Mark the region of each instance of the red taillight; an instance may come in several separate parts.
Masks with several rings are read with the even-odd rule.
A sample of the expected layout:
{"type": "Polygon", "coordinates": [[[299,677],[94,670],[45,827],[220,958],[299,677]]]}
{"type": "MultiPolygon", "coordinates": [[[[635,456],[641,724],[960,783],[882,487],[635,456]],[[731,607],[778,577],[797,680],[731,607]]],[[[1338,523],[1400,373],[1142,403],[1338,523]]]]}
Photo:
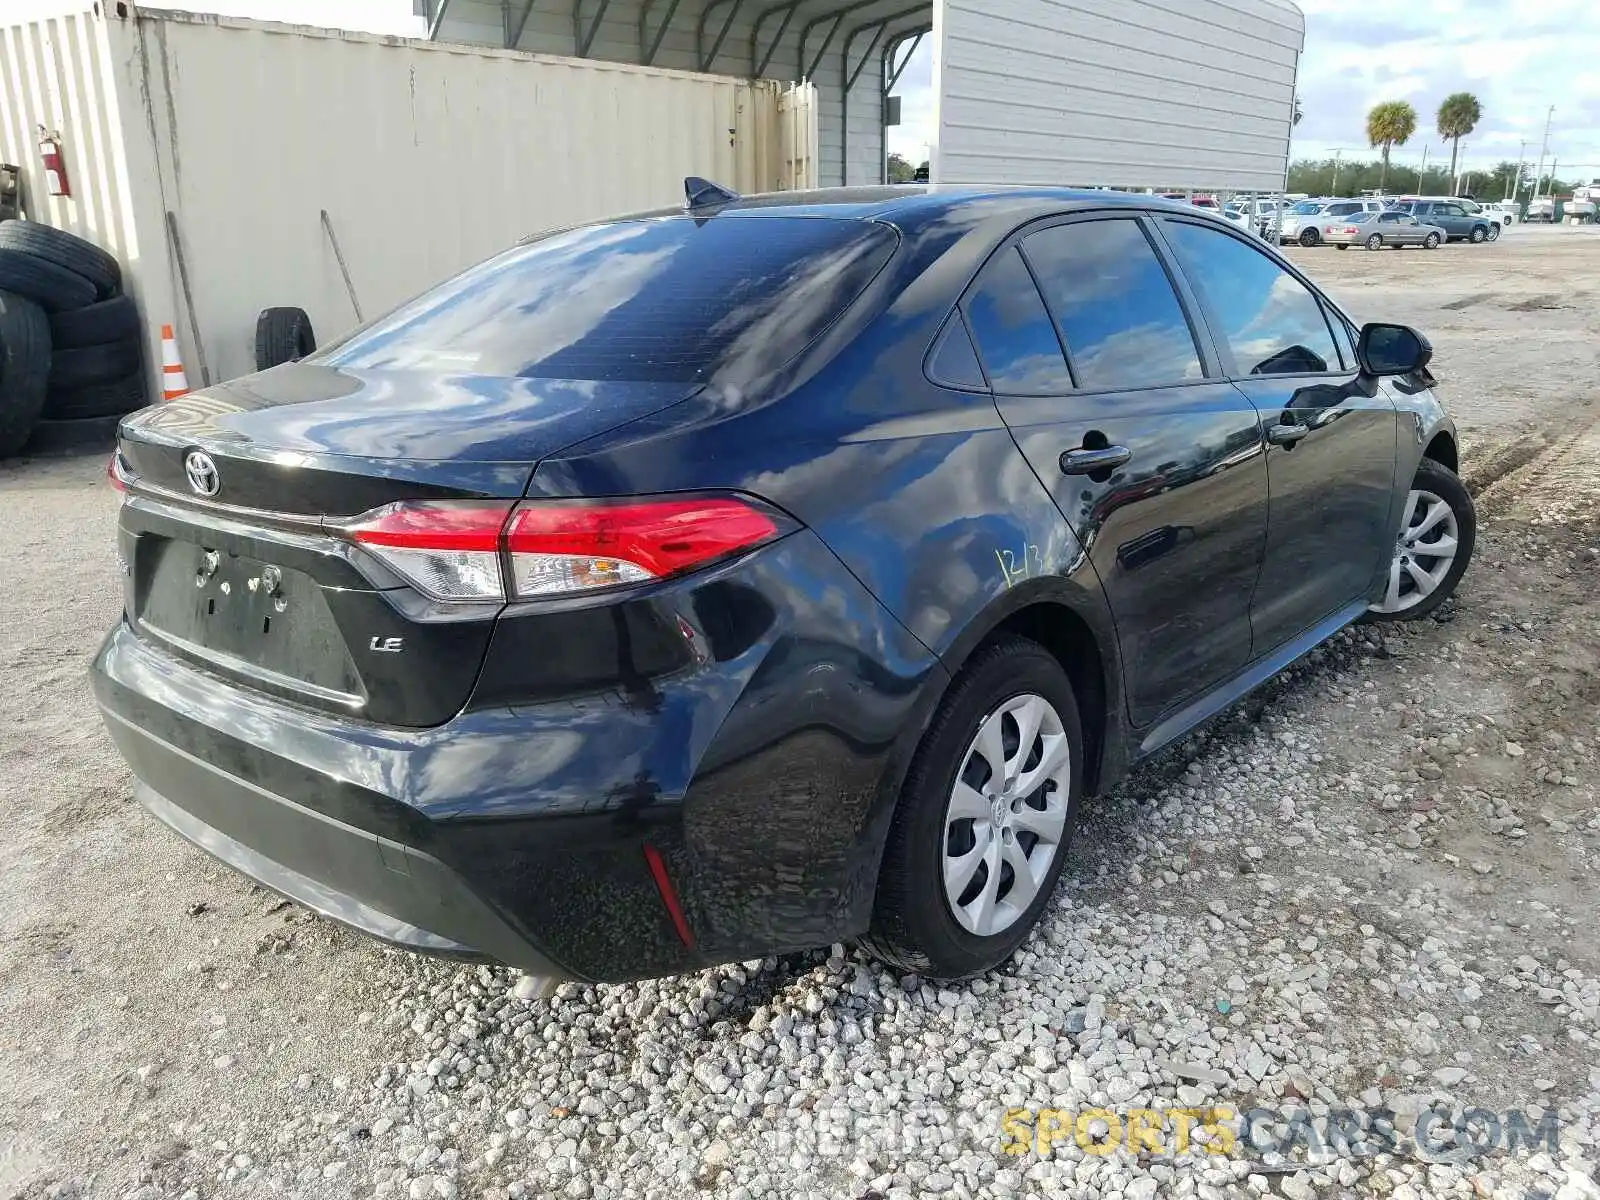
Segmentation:
{"type": "Polygon", "coordinates": [[[780,531],[774,516],[752,503],[732,497],[678,497],[662,499],[603,501],[536,501],[519,504],[474,502],[403,502],[379,509],[338,528],[430,596],[441,600],[478,602],[559,597],[601,589],[643,583],[691,570],[776,537],[780,531]]]}
{"type": "Polygon", "coordinates": [[[779,532],[775,521],[764,512],[738,499],[710,497],[591,504],[533,503],[520,506],[506,527],[506,548],[510,556],[516,594],[523,597],[551,595],[646,581],[686,571],[773,538],[779,532]]]}

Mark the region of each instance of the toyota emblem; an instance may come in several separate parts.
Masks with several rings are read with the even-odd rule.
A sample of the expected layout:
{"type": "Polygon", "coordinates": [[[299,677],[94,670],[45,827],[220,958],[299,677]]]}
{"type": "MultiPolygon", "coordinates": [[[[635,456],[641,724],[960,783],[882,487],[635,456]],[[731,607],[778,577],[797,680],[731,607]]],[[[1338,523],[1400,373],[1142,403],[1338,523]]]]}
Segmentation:
{"type": "Polygon", "coordinates": [[[212,458],[203,451],[190,451],[183,462],[187,480],[192,490],[199,495],[207,497],[215,496],[220,488],[220,478],[218,470],[212,458]]]}

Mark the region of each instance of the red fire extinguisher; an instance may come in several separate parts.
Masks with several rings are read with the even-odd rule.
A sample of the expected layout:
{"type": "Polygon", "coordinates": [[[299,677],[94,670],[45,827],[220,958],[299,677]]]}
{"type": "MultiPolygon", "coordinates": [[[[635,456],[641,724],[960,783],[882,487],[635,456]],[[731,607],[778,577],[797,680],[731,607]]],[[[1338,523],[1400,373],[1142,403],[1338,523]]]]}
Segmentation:
{"type": "Polygon", "coordinates": [[[59,136],[47,133],[43,126],[39,126],[39,149],[45,172],[48,193],[53,196],[70,197],[72,194],[59,136]]]}

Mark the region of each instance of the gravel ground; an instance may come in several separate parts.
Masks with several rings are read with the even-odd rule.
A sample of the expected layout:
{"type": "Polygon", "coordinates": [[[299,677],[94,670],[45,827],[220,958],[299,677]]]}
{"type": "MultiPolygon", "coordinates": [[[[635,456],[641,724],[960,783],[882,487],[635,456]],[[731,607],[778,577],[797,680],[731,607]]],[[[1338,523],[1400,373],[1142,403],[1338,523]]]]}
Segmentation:
{"type": "Polygon", "coordinates": [[[383,950],[254,888],[178,841],[141,813],[88,701],[83,662],[119,605],[113,559],[114,506],[95,461],[20,462],[1,467],[0,775],[0,1196],[782,1197],[1047,1196],[1491,1196],[1594,1200],[1600,1124],[1600,899],[1593,882],[1600,837],[1600,465],[1595,385],[1600,237],[1584,230],[1513,231],[1498,246],[1380,255],[1293,251],[1361,316],[1413,320],[1434,337],[1442,389],[1467,433],[1468,473],[1484,508],[1477,561],[1458,600],[1414,627],[1351,631],[1091,806],[1053,909],[1016,961],[990,978],[948,990],[887,973],[846,947],[660,981],[517,1000],[508,973],[440,964],[383,950]],[[1200,1140],[1102,1156],[1065,1137],[1047,1153],[1007,1154],[1006,1109],[1256,1108],[1313,1117],[1313,1133],[1273,1153],[1295,1126],[1263,1119],[1255,1150],[1200,1140]],[[1467,1105],[1557,1120],[1558,1148],[1476,1155],[1426,1132],[1434,1109],[1458,1115],[1467,1105]],[[1388,1149],[1367,1157],[1305,1152],[1326,1133],[1330,1110],[1387,1110],[1388,1149]]]}

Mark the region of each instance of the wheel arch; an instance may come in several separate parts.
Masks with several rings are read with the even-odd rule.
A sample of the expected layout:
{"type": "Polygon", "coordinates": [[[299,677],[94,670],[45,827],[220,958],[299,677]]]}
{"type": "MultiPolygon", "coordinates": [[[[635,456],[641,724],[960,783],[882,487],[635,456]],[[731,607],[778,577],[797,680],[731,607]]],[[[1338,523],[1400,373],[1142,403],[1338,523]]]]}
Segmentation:
{"type": "MultiPolygon", "coordinates": [[[[1018,636],[1038,643],[1055,658],[1073,684],[1084,730],[1085,794],[1094,794],[1119,777],[1123,769],[1121,709],[1122,697],[1120,662],[1115,630],[1096,581],[1093,593],[1073,581],[1059,577],[1030,580],[1002,594],[972,622],[940,657],[948,673],[939,700],[967,661],[981,648],[1004,636],[1018,636]]],[[[929,706],[929,719],[939,703],[929,706]]]]}
{"type": "Polygon", "coordinates": [[[1442,430],[1435,433],[1424,448],[1423,457],[1439,463],[1455,473],[1459,474],[1459,454],[1456,440],[1448,430],[1442,430]]]}

